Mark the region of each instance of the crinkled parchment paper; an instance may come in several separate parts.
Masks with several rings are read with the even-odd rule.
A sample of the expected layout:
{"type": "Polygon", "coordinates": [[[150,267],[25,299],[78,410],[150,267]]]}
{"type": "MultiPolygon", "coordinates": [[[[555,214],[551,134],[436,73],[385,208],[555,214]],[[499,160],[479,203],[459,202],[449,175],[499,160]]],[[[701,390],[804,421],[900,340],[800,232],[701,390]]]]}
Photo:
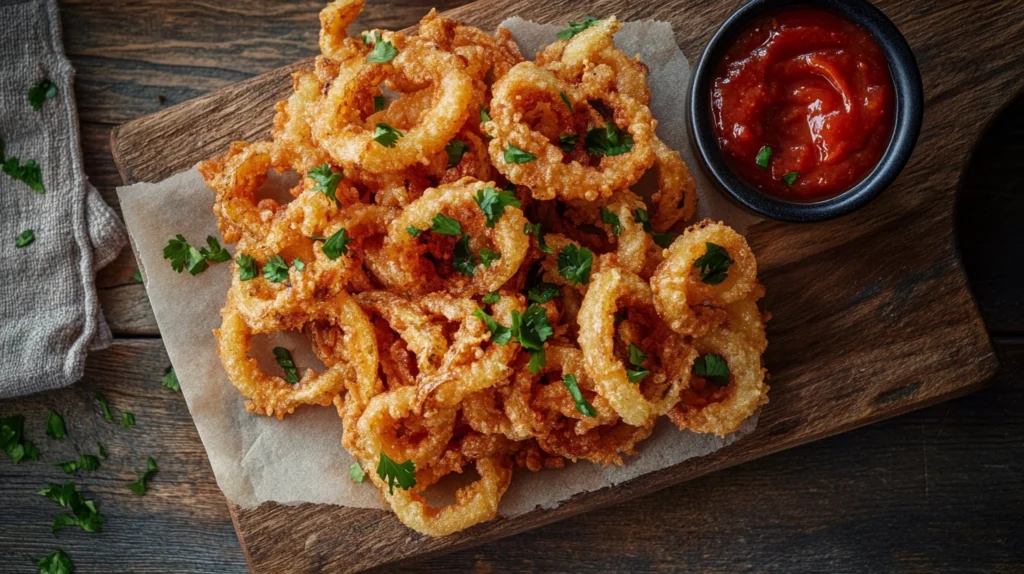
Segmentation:
{"type": "MultiPolygon", "coordinates": [[[[118,195],[163,339],[191,413],[207,452],[219,486],[232,503],[249,508],[264,502],[337,504],[352,507],[381,508],[379,497],[372,485],[352,483],[346,472],[353,460],[340,445],[341,423],[333,407],[303,407],[283,421],[246,413],[243,399],[229,381],[217,356],[214,335],[230,282],[230,264],[214,264],[199,276],[175,273],[161,253],[169,238],[181,233],[193,245],[204,245],[207,234],[219,237],[211,207],[213,195],[194,168],[156,184],[138,184],[118,189],[118,195]]],[[[756,416],[747,421],[739,432],[725,439],[677,430],[664,418],[625,466],[604,468],[587,462],[567,465],[566,469],[517,473],[500,506],[501,515],[514,516],[539,507],[550,508],[578,493],[596,490],[715,451],[755,428],[756,416]]],[[[754,220],[720,195],[699,172],[686,132],[685,115],[690,66],[675,42],[670,24],[662,22],[626,23],[614,40],[628,55],[639,54],[650,69],[651,109],[659,121],[658,134],[670,147],[679,150],[699,183],[699,216],[721,219],[741,230],[754,220]]],[[[289,347],[299,367],[319,365],[301,334],[281,333],[254,341],[253,354],[269,369],[276,368],[269,351],[275,344],[289,347]]],[[[540,25],[513,18],[502,24],[512,31],[529,60],[541,45],[553,41],[560,26],[540,25]]],[[[283,188],[283,176],[272,179],[283,188]]]]}

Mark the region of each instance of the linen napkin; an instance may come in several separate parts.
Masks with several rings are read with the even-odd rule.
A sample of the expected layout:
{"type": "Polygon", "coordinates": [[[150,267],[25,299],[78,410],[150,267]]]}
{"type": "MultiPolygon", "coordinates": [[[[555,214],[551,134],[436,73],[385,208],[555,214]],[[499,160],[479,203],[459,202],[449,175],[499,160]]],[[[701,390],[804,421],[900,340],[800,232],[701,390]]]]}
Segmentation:
{"type": "Polygon", "coordinates": [[[88,181],[83,170],[73,86],[74,72],[63,51],[59,14],[55,0],[0,0],[0,135],[4,167],[0,179],[0,305],[0,398],[22,395],[69,385],[81,377],[87,351],[108,346],[112,337],[101,312],[95,286],[95,271],[114,259],[128,240],[118,217],[88,181]],[[38,165],[43,194],[24,181],[34,182],[32,160],[38,165]],[[39,109],[30,102],[29,91],[35,86],[32,99],[39,109]],[[28,243],[29,229],[34,240],[28,243]]]}

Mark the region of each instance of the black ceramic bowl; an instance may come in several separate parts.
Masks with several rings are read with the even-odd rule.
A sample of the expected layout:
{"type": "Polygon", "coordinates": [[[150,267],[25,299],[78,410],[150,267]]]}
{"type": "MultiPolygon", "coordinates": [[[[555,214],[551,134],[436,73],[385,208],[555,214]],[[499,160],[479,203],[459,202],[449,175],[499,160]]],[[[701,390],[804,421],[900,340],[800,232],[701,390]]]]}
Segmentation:
{"type": "Polygon", "coordinates": [[[921,126],[923,107],[923,94],[920,73],[909,45],[894,24],[879,10],[865,0],[752,0],[729,17],[710,40],[695,69],[691,86],[688,117],[690,133],[704,167],[721,189],[750,210],[773,219],[794,222],[824,221],[847,214],[865,205],[893,182],[907,162],[914,148],[921,126]],[[725,162],[713,131],[710,99],[712,82],[715,68],[735,39],[752,21],[770,11],[794,6],[805,6],[829,10],[857,24],[872,35],[883,51],[888,62],[894,86],[894,121],[893,132],[887,148],[874,170],[852,188],[835,197],[815,202],[794,202],[768,195],[742,181],[725,162]]]}

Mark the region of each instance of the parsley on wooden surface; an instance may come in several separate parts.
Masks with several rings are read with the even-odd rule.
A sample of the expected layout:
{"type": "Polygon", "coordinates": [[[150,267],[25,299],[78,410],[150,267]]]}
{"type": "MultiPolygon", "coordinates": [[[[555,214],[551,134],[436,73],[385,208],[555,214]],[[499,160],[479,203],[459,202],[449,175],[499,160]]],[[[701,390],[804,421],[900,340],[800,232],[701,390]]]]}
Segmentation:
{"type": "Polygon", "coordinates": [[[174,370],[173,366],[168,366],[164,371],[161,381],[162,386],[173,391],[180,391],[180,384],[174,370]]]}
{"type": "Polygon", "coordinates": [[[47,488],[39,491],[37,493],[57,503],[62,507],[71,509],[72,514],[61,514],[56,516],[52,525],[52,532],[55,533],[68,526],[78,526],[87,532],[98,532],[104,522],[104,518],[99,513],[94,502],[86,499],[77,489],[76,483],[69,482],[64,484],[49,483],[47,488]]]}
{"type": "Polygon", "coordinates": [[[58,413],[50,409],[48,416],[46,426],[46,434],[52,438],[57,439],[65,438],[67,434],[63,417],[58,413]]]}
{"type": "Polygon", "coordinates": [[[137,481],[132,482],[127,485],[130,490],[136,495],[141,496],[147,493],[148,488],[148,484],[152,477],[159,470],[154,459],[150,457],[147,460],[147,466],[145,470],[137,481]]]}
{"type": "Polygon", "coordinates": [[[58,549],[45,557],[38,559],[33,559],[34,564],[38,570],[39,574],[73,574],[74,570],[74,566],[71,560],[62,550],[58,549]]]}
{"type": "Polygon", "coordinates": [[[121,423],[123,429],[128,429],[132,428],[135,424],[135,418],[133,413],[126,411],[122,411],[121,416],[121,423]]]}
{"type": "Polygon", "coordinates": [[[110,411],[109,406],[105,397],[102,393],[98,392],[94,392],[94,397],[100,406],[104,419],[109,422],[113,422],[113,418],[110,411]]]}
{"type": "Polygon", "coordinates": [[[0,447],[14,465],[23,460],[36,460],[40,454],[37,448],[23,436],[24,416],[20,415],[14,415],[0,418],[0,447]]]}

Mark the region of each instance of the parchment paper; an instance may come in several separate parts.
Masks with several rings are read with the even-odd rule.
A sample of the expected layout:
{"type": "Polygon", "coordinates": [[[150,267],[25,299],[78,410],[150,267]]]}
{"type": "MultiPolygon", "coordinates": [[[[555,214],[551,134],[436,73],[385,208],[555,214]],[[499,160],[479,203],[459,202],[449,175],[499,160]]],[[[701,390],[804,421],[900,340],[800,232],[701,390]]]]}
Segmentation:
{"type": "MultiPolygon", "coordinates": [[[[191,413],[205,447],[220,488],[233,504],[250,508],[269,501],[281,503],[323,503],[365,508],[381,508],[379,496],[370,483],[354,484],[346,473],[353,460],[340,445],[342,425],[333,407],[304,407],[282,421],[245,412],[244,399],[229,381],[217,356],[214,335],[230,282],[230,263],[214,264],[199,276],[175,273],[161,253],[168,240],[180,233],[193,245],[204,245],[207,234],[220,238],[211,209],[213,195],[194,168],[156,184],[138,184],[117,189],[120,202],[158,325],[191,413]]],[[[503,516],[515,516],[539,507],[552,508],[578,493],[600,489],[713,452],[754,429],[756,414],[735,434],[724,439],[678,430],[664,418],[623,467],[603,467],[585,462],[567,465],[566,469],[517,473],[499,508],[503,516]]],[[[614,40],[628,55],[639,54],[650,69],[651,108],[659,123],[658,134],[671,148],[678,149],[697,180],[699,197],[698,216],[722,220],[742,231],[754,219],[713,190],[699,169],[687,136],[685,118],[690,66],[675,42],[670,24],[662,22],[626,23],[614,40]]],[[[275,344],[290,348],[299,367],[319,365],[302,335],[283,333],[255,341],[252,353],[269,369],[276,368],[269,351],[275,344]]],[[[513,17],[502,24],[512,31],[525,56],[530,60],[541,45],[552,42],[561,26],[540,25],[513,17]]],[[[283,188],[285,176],[279,176],[271,183],[283,188]]]]}

